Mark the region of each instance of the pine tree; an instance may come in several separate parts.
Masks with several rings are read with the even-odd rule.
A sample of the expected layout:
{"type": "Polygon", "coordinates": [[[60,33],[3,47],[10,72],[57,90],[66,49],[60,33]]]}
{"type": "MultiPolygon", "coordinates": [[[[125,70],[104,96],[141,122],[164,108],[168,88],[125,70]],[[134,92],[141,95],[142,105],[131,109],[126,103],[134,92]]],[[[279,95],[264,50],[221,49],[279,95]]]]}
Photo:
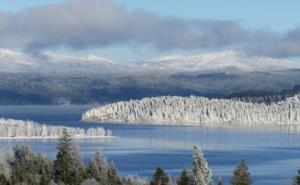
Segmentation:
{"type": "Polygon", "coordinates": [[[108,181],[107,185],[121,185],[121,181],[118,175],[118,172],[116,167],[114,163],[112,163],[109,167],[107,173],[107,183],[108,181]]]}
{"type": "Polygon", "coordinates": [[[82,163],[80,159],[80,155],[78,150],[66,129],[64,129],[63,134],[63,135],[59,140],[58,147],[57,145],[58,152],[56,158],[54,162],[54,174],[55,182],[61,182],[65,184],[71,185],[75,185],[80,184],[83,180],[85,175],[85,171],[82,163]]]}
{"type": "Polygon", "coordinates": [[[223,185],[222,179],[221,176],[218,178],[218,182],[217,185],[223,185]]]}
{"type": "Polygon", "coordinates": [[[236,168],[233,173],[233,176],[231,180],[231,185],[251,185],[252,183],[249,171],[248,172],[248,167],[245,161],[246,160],[241,160],[239,164],[236,168]]]}
{"type": "Polygon", "coordinates": [[[11,180],[12,184],[24,183],[29,184],[41,184],[40,180],[41,182],[43,179],[43,184],[46,184],[44,180],[49,179],[48,182],[52,176],[52,162],[44,157],[40,154],[39,155],[35,155],[27,146],[18,146],[14,148],[14,157],[11,161],[10,166],[11,164],[11,180]]]}
{"type": "Polygon", "coordinates": [[[167,176],[162,168],[158,167],[156,170],[156,172],[154,174],[153,178],[150,183],[150,185],[168,185],[171,183],[169,183],[170,181],[168,176],[167,176]]]}
{"type": "Polygon", "coordinates": [[[300,169],[296,172],[298,172],[298,175],[294,177],[292,184],[293,185],[300,185],[300,169]]]}
{"type": "Polygon", "coordinates": [[[3,185],[10,185],[9,181],[2,173],[0,176],[0,184],[3,185]]]}
{"type": "Polygon", "coordinates": [[[109,166],[105,157],[98,151],[97,151],[95,155],[89,162],[87,169],[87,173],[89,178],[93,178],[95,179],[102,184],[107,184],[108,182],[108,172],[109,166]]]}
{"type": "Polygon", "coordinates": [[[196,146],[195,145],[192,154],[192,164],[193,180],[195,185],[213,185],[213,182],[212,173],[208,166],[208,164],[202,153],[201,149],[196,146]]]}
{"type": "Polygon", "coordinates": [[[177,185],[189,185],[190,184],[189,181],[190,183],[190,178],[189,178],[187,170],[183,170],[180,176],[177,181],[176,180],[177,185]]]}

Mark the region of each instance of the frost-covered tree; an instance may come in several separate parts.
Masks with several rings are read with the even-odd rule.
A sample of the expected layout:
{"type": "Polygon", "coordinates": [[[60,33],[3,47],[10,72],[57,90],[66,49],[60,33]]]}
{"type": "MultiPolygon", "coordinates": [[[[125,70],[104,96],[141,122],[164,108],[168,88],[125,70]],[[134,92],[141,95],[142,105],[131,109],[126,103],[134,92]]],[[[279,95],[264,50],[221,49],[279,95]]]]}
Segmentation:
{"type": "Polygon", "coordinates": [[[184,169],[181,173],[180,177],[178,178],[176,182],[177,184],[178,185],[188,185],[192,184],[190,182],[190,178],[188,174],[187,170],[184,169]]]}
{"type": "Polygon", "coordinates": [[[102,184],[107,184],[108,182],[108,175],[109,163],[108,165],[106,158],[99,152],[101,151],[97,151],[93,158],[89,161],[89,163],[87,167],[87,174],[89,178],[93,178],[102,184]]]}
{"type": "Polygon", "coordinates": [[[3,185],[10,185],[10,183],[6,176],[2,174],[0,174],[0,184],[3,185]]]}
{"type": "Polygon", "coordinates": [[[118,171],[114,163],[112,163],[111,165],[110,163],[107,173],[107,185],[121,185],[121,181],[119,176],[118,175],[118,171]]]}
{"type": "Polygon", "coordinates": [[[122,179],[122,183],[120,184],[125,185],[149,185],[149,182],[145,180],[140,178],[141,177],[135,176],[131,176],[127,177],[123,177],[122,179]]]}
{"type": "Polygon", "coordinates": [[[170,180],[168,176],[167,176],[162,168],[158,167],[155,172],[151,181],[150,180],[150,185],[170,185],[170,180]]]}
{"type": "Polygon", "coordinates": [[[111,121],[125,123],[123,122],[134,123],[142,123],[144,122],[153,124],[200,125],[233,125],[233,124],[246,126],[253,125],[257,126],[269,124],[276,125],[300,125],[300,94],[298,94],[293,97],[288,98],[283,101],[272,103],[269,105],[262,103],[255,103],[224,99],[210,99],[202,97],[193,96],[187,97],[167,96],[148,98],[144,98],[140,100],[121,101],[116,103],[108,104],[90,110],[83,114],[82,119],[102,122],[111,121]]]}
{"type": "Polygon", "coordinates": [[[9,119],[4,119],[0,118],[0,138],[58,138],[62,136],[63,134],[64,129],[67,129],[68,133],[73,137],[77,137],[81,138],[88,137],[104,137],[111,136],[111,133],[112,134],[110,130],[106,130],[100,127],[96,128],[90,128],[86,130],[79,128],[72,127],[54,126],[36,123],[32,121],[28,121],[9,119]]]}
{"type": "Polygon", "coordinates": [[[28,146],[18,146],[14,148],[14,157],[10,164],[11,166],[11,183],[14,184],[22,183],[33,184],[41,184],[43,181],[43,184],[47,185],[50,180],[52,177],[52,161],[49,160],[44,157],[40,154],[36,155],[30,150],[28,146]]]}
{"type": "Polygon", "coordinates": [[[204,157],[202,152],[200,148],[196,146],[194,146],[192,153],[192,164],[193,180],[195,184],[196,185],[213,185],[213,182],[212,173],[208,166],[208,164],[205,158],[204,157]]]}
{"type": "Polygon", "coordinates": [[[99,182],[98,182],[94,179],[88,179],[84,180],[81,184],[82,185],[100,185],[99,182]]]}
{"type": "Polygon", "coordinates": [[[218,179],[217,185],[223,185],[223,184],[222,180],[221,175],[218,179]]]}
{"type": "Polygon", "coordinates": [[[252,182],[248,168],[247,163],[246,164],[245,160],[241,160],[237,167],[235,169],[233,173],[233,176],[231,180],[231,185],[251,185],[252,183],[252,182]]]}
{"type": "Polygon", "coordinates": [[[83,180],[86,174],[85,173],[84,167],[81,161],[79,152],[67,130],[65,129],[63,132],[63,136],[60,138],[57,146],[58,152],[56,158],[54,162],[54,177],[56,182],[61,182],[66,184],[79,185],[83,180]]]}
{"type": "Polygon", "coordinates": [[[5,179],[10,179],[11,173],[11,166],[12,162],[14,159],[14,152],[12,148],[10,147],[6,148],[3,148],[0,152],[0,174],[4,176],[2,179],[5,177],[5,179]]]}
{"type": "Polygon", "coordinates": [[[298,173],[294,178],[292,184],[293,185],[300,185],[300,169],[296,172],[298,173]]]}

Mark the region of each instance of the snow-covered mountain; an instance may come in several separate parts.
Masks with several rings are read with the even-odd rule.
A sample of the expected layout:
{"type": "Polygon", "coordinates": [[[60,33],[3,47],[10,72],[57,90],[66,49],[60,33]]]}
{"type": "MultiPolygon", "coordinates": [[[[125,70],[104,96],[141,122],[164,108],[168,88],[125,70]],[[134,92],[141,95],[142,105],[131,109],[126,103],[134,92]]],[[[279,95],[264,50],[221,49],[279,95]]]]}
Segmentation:
{"type": "Polygon", "coordinates": [[[75,57],[66,55],[62,55],[50,53],[46,53],[40,56],[35,56],[27,55],[23,53],[4,49],[0,49],[0,72],[17,73],[35,73],[44,74],[59,73],[68,75],[69,74],[84,74],[93,73],[97,74],[102,73],[114,73],[118,72],[124,68],[123,64],[118,64],[111,61],[111,60],[93,55],[90,55],[82,57],[75,57]]]}
{"type": "Polygon", "coordinates": [[[159,69],[167,69],[177,71],[206,71],[230,69],[236,69],[247,72],[252,71],[272,71],[292,69],[300,69],[300,62],[292,61],[290,60],[276,59],[268,57],[258,57],[248,56],[244,54],[238,52],[232,51],[225,51],[221,52],[214,52],[191,56],[180,56],[182,55],[175,56],[166,56],[154,59],[143,63],[143,65],[149,67],[159,69]]]}
{"type": "Polygon", "coordinates": [[[45,53],[40,56],[33,56],[19,52],[5,49],[0,49],[0,72],[21,73],[31,72],[38,73],[43,73],[47,74],[52,73],[73,74],[88,73],[100,74],[103,73],[136,72],[154,71],[187,72],[198,72],[220,70],[237,70],[246,72],[257,71],[272,71],[292,69],[300,69],[300,62],[289,60],[277,59],[266,57],[255,57],[232,51],[214,52],[191,56],[165,56],[150,60],[134,62],[115,62],[109,59],[93,55],[89,55],[82,57],[77,57],[59,54],[49,53],[45,53]]]}
{"type": "Polygon", "coordinates": [[[79,128],[70,127],[56,126],[51,126],[43,124],[39,124],[31,121],[26,121],[9,119],[5,119],[1,118],[0,121],[0,139],[4,139],[33,138],[57,138],[61,137],[64,129],[66,129],[71,136],[74,137],[85,138],[106,137],[110,137],[112,133],[110,130],[106,130],[100,127],[94,128],[90,128],[86,130],[79,128]]]}
{"type": "Polygon", "coordinates": [[[84,120],[100,122],[114,122],[163,124],[186,125],[253,125],[300,125],[300,94],[299,94],[282,101],[268,105],[263,103],[252,103],[233,100],[221,99],[209,99],[202,97],[191,96],[189,97],[167,96],[151,98],[145,98],[141,100],[127,101],[104,105],[90,110],[83,114],[82,119],[84,120]]]}

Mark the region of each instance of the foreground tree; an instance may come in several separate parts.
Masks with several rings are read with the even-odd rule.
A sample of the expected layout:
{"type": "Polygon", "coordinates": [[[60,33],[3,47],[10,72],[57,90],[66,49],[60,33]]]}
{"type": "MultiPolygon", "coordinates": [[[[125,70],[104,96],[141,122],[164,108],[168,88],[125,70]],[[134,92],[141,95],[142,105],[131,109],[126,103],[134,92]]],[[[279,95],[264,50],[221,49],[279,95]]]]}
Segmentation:
{"type": "Polygon", "coordinates": [[[222,180],[221,175],[218,179],[217,185],[223,185],[223,184],[222,180]]]}
{"type": "Polygon", "coordinates": [[[122,183],[120,184],[125,185],[149,185],[148,181],[144,180],[137,176],[131,176],[127,177],[123,177],[122,179],[122,183]]]}
{"type": "Polygon", "coordinates": [[[231,185],[251,185],[252,183],[249,171],[248,172],[248,167],[245,161],[246,160],[241,160],[239,164],[236,168],[233,173],[233,176],[231,180],[231,185]]]}
{"type": "Polygon", "coordinates": [[[213,185],[213,182],[212,173],[208,166],[208,164],[202,153],[201,149],[196,146],[194,146],[192,154],[192,164],[193,180],[195,185],[213,185]]]}
{"type": "Polygon", "coordinates": [[[169,185],[170,183],[169,177],[167,176],[162,168],[158,167],[155,172],[153,178],[150,183],[150,185],[169,185]]]}
{"type": "Polygon", "coordinates": [[[98,182],[102,184],[108,184],[108,172],[109,166],[106,159],[100,152],[101,151],[97,151],[93,158],[90,160],[87,169],[87,174],[89,178],[93,178],[98,182]]]}
{"type": "Polygon", "coordinates": [[[190,178],[189,178],[187,170],[183,170],[180,176],[177,180],[177,182],[176,180],[177,185],[189,185],[190,183],[190,178]]]}
{"type": "Polygon", "coordinates": [[[112,163],[109,167],[107,172],[108,184],[106,185],[121,185],[121,181],[118,175],[118,171],[114,163],[112,163]]]}
{"type": "Polygon", "coordinates": [[[298,175],[295,176],[293,180],[292,185],[300,185],[300,169],[296,172],[298,172],[298,175]]]}
{"type": "Polygon", "coordinates": [[[4,176],[6,175],[1,174],[0,177],[0,184],[3,185],[10,185],[9,180],[4,176]]]}
{"type": "Polygon", "coordinates": [[[54,178],[55,182],[73,185],[78,185],[83,181],[86,176],[85,171],[85,169],[80,159],[80,154],[71,137],[68,133],[66,129],[63,131],[63,135],[59,140],[59,142],[57,147],[58,151],[56,158],[54,162],[54,178]]]}
{"type": "Polygon", "coordinates": [[[22,183],[29,184],[42,184],[47,185],[52,177],[52,161],[49,160],[40,154],[36,155],[30,150],[28,146],[18,146],[14,148],[14,157],[10,164],[11,166],[11,183],[14,184],[18,184],[22,183]]]}

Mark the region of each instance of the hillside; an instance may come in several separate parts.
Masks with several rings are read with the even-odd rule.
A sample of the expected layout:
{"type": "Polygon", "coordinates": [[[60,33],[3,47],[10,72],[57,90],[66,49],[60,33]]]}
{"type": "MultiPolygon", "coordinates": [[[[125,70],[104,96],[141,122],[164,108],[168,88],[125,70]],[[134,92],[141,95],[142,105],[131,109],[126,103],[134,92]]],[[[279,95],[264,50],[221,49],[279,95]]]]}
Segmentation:
{"type": "Polygon", "coordinates": [[[159,96],[204,96],[210,98],[221,98],[244,97],[249,92],[260,94],[259,92],[277,93],[284,90],[288,91],[299,85],[300,77],[300,65],[293,61],[263,57],[250,57],[240,53],[231,51],[216,52],[190,56],[167,56],[149,60],[139,61],[116,61],[93,55],[78,57],[49,53],[45,53],[41,56],[32,56],[24,53],[0,49],[0,105],[9,105],[42,104],[100,104],[159,96]]]}

